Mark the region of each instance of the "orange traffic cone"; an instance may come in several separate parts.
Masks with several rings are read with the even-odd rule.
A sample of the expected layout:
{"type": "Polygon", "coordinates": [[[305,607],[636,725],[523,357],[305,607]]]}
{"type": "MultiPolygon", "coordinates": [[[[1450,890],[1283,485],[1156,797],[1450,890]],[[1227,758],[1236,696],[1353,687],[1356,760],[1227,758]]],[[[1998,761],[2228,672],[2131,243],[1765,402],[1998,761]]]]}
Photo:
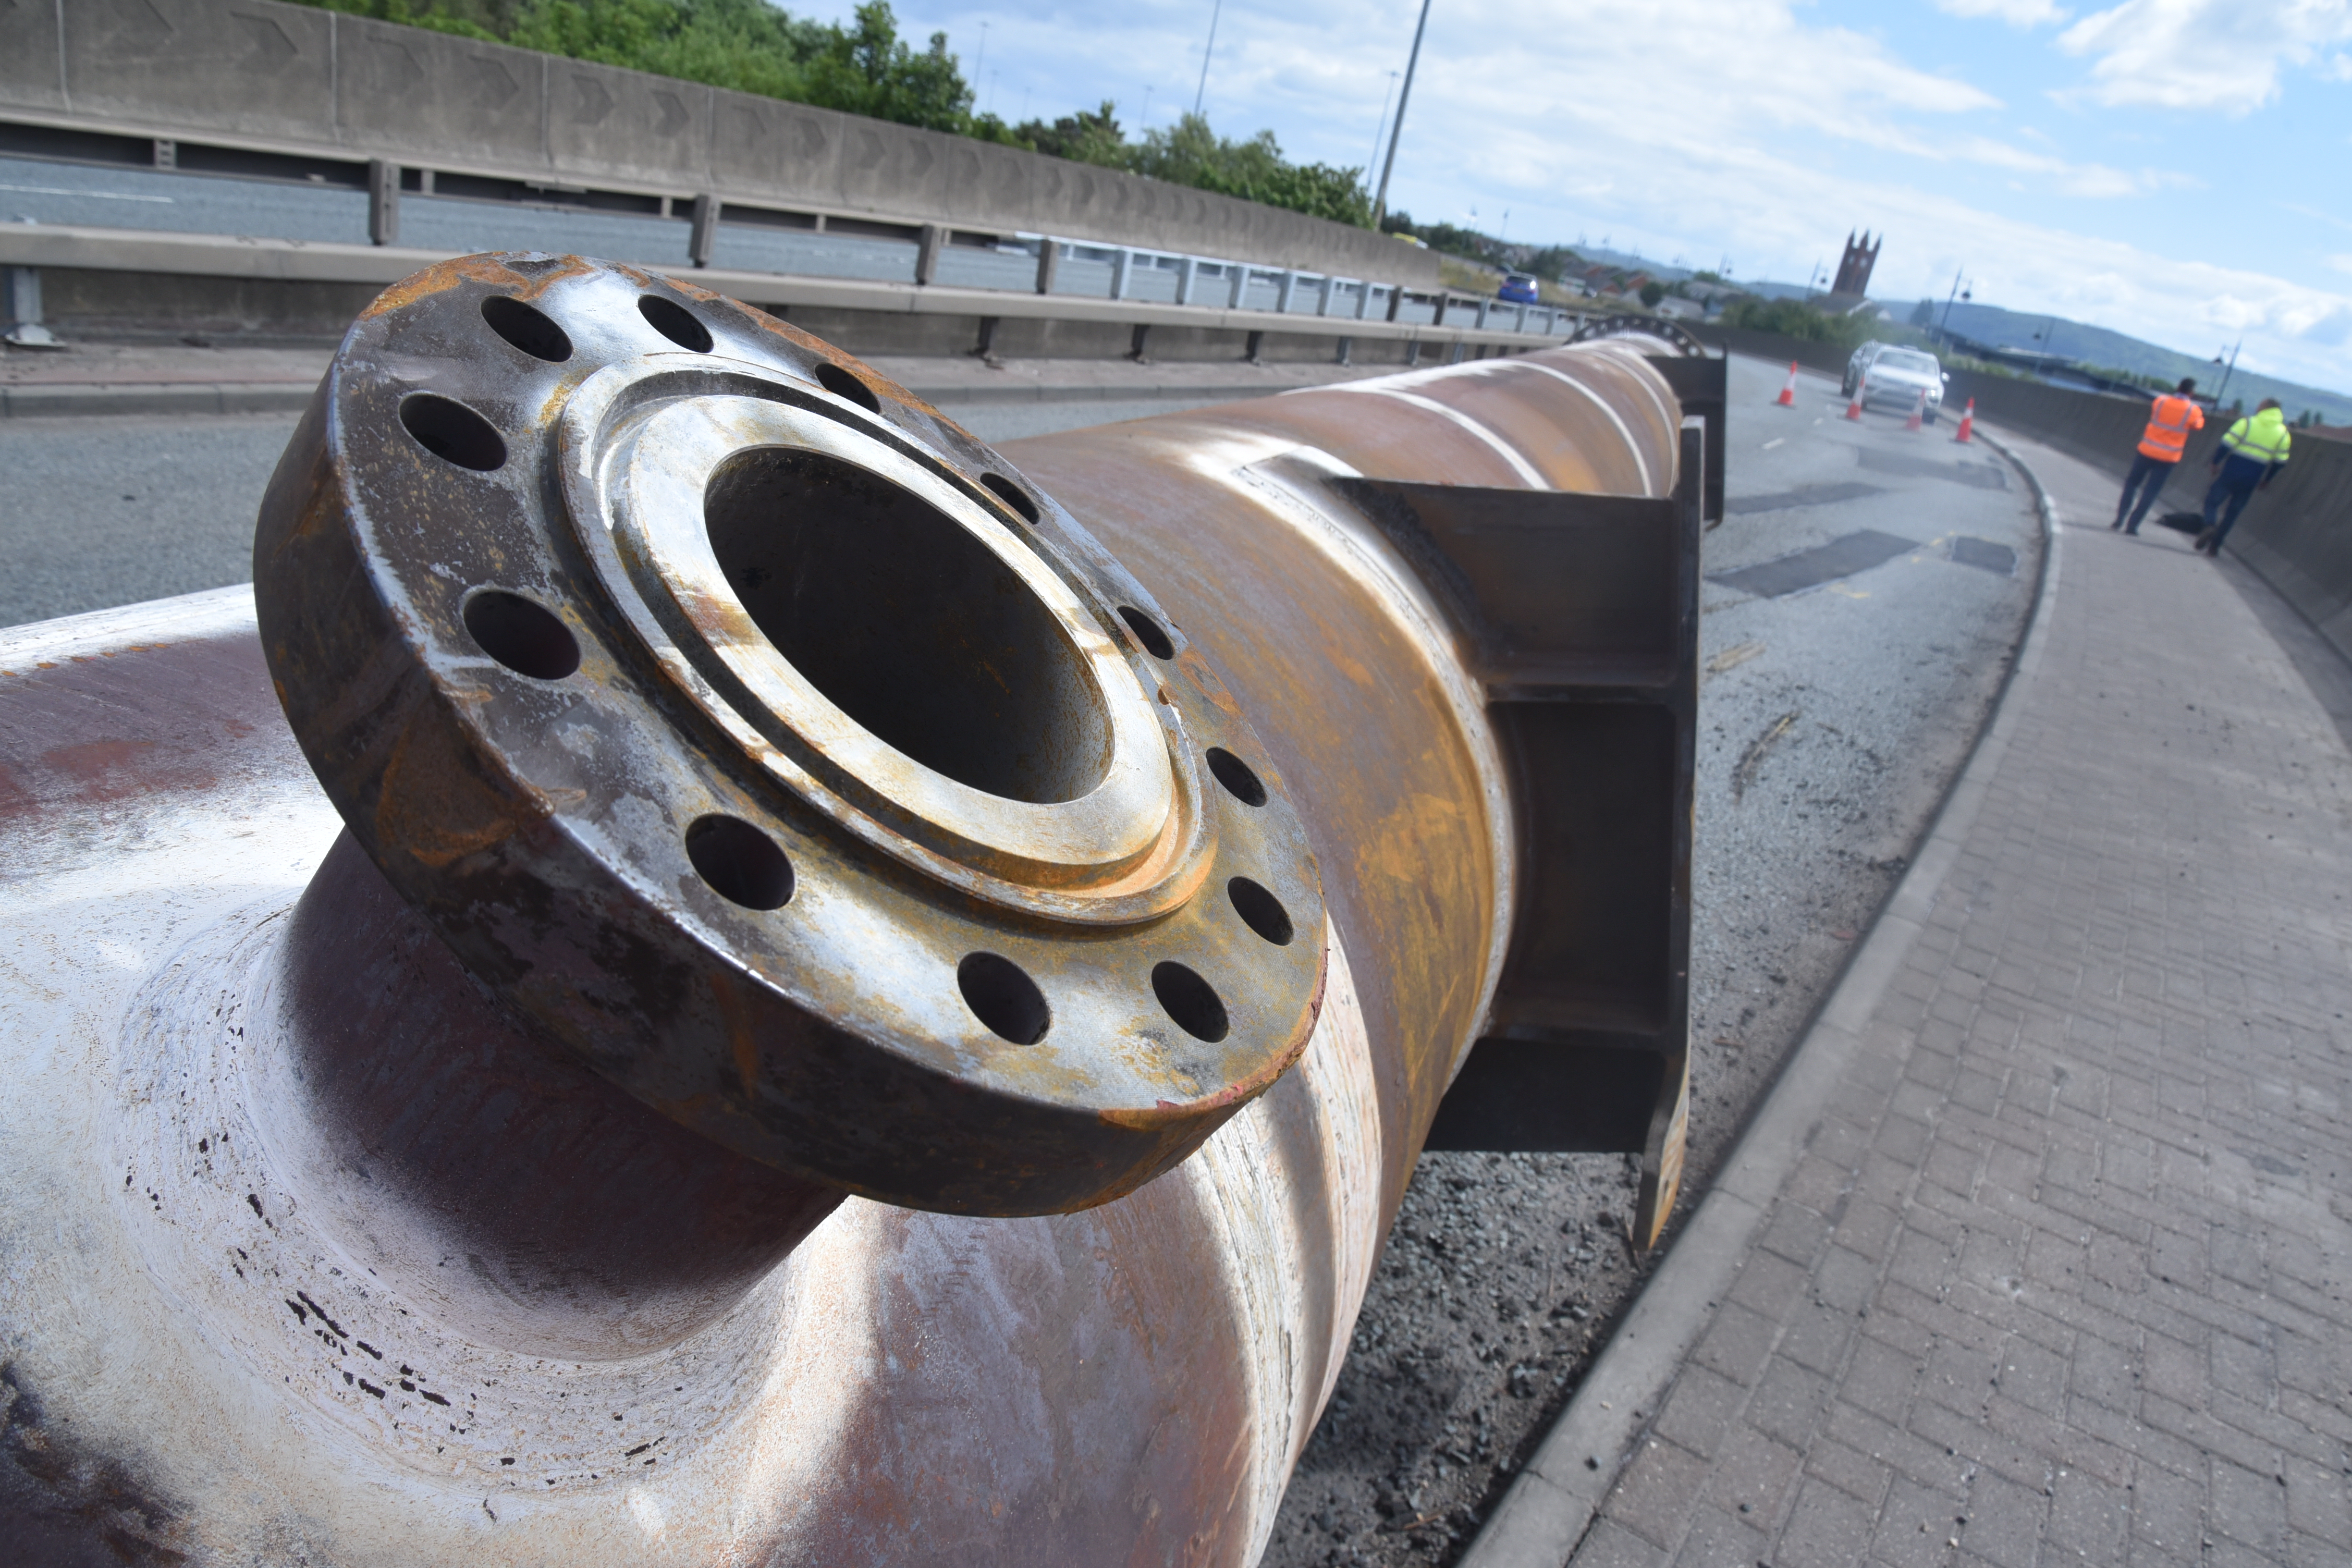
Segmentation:
{"type": "Polygon", "coordinates": [[[1918,393],[1914,410],[1907,419],[1904,427],[1906,431],[1916,432],[1923,429],[1925,403],[1925,394],[1924,389],[1918,393]]]}
{"type": "Polygon", "coordinates": [[[1968,402],[1955,437],[1956,442],[1965,444],[1971,442],[1973,424],[1973,399],[1969,398],[1968,402]]]}
{"type": "Polygon", "coordinates": [[[1857,380],[1855,390],[1843,416],[1847,421],[1861,422],[1863,399],[1866,385],[1866,380],[1857,380]]]}
{"type": "Polygon", "coordinates": [[[1795,393],[1799,366],[1797,362],[1790,362],[1788,378],[1776,401],[1778,406],[1791,407],[1795,406],[1795,393]]]}

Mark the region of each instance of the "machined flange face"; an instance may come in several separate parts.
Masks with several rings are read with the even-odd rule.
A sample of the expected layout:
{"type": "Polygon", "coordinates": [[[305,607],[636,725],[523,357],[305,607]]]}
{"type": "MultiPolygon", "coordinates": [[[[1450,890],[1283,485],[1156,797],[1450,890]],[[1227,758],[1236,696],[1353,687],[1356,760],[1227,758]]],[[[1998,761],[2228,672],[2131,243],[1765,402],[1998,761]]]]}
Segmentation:
{"type": "Polygon", "coordinates": [[[1297,1058],[1320,1003],[1325,922],[1318,873],[1300,821],[1231,695],[1139,584],[1013,466],[898,386],[774,318],[653,274],[575,258],[510,254],[450,261],[394,286],[354,325],[271,485],[256,544],[263,643],[295,732],[358,841],[499,999],[660,1110],[754,1158],[909,1206],[1003,1215],[1075,1208],[1119,1195],[1173,1164],[1297,1058]]]}

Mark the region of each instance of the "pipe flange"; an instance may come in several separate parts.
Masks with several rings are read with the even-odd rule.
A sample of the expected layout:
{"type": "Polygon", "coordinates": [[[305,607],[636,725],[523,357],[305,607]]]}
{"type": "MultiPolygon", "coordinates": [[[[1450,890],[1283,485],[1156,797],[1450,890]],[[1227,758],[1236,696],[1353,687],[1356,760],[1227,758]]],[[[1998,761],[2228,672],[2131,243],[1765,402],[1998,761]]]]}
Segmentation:
{"type": "Polygon", "coordinates": [[[256,545],[263,644],[295,733],[357,841],[501,1001],[659,1110],[755,1159],[898,1204],[965,1213],[1044,1213],[1109,1200],[1172,1165],[1290,1065],[1311,1032],[1325,968],[1320,877],[1297,814],[1230,693],[1140,585],[1070,515],[985,445],[875,372],[765,313],[634,268],[538,254],[461,258],[395,284],[352,327],[268,490],[256,545]]]}

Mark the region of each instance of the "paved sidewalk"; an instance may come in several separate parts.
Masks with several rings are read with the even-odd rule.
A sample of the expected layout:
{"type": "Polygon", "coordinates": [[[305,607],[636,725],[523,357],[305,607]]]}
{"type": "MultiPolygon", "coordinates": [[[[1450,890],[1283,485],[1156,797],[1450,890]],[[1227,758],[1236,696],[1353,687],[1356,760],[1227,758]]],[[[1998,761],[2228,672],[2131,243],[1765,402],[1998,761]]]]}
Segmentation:
{"type": "MultiPolygon", "coordinates": [[[[1614,1480],[1550,1443],[1471,1563],[1560,1563],[1586,1513],[1567,1500],[1588,1483],[1600,1509],[1572,1555],[1578,1568],[2057,1563],[2342,1564],[2352,1561],[2352,751],[2247,599],[2178,534],[2111,534],[2116,483],[2054,451],[2019,443],[2062,518],[2053,597],[1945,849],[1949,868],[1914,908],[1873,1000],[1822,1026],[1847,1034],[1785,1140],[1777,1184],[1756,1193],[1744,1257],[1684,1271],[1712,1300],[1685,1304],[1696,1345],[1675,1364],[1616,1375],[1622,1397],[1664,1394],[1614,1480]]],[[[1562,1424],[1592,1432],[1605,1388],[1562,1424]]],[[[1706,1242],[1702,1214],[1683,1245],[1706,1242]]]]}

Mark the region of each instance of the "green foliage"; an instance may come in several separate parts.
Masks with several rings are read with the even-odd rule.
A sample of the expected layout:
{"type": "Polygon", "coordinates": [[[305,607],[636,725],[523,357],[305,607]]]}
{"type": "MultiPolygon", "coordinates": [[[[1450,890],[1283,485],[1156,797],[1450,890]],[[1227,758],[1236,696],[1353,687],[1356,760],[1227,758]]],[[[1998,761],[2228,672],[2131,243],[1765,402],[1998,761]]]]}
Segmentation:
{"type": "Polygon", "coordinates": [[[1702,269],[1692,274],[1690,281],[1701,283],[1718,284],[1725,282],[1725,279],[1714,269],[1702,269]]]}
{"type": "Polygon", "coordinates": [[[1908,319],[1912,327],[1925,329],[1934,324],[1935,308],[1931,300],[1923,298],[1916,302],[1908,319]]]}
{"type": "Polygon", "coordinates": [[[1174,127],[1147,131],[1139,141],[1129,142],[1116,118],[1116,104],[1106,100],[1096,111],[1082,110],[1051,123],[1031,120],[1013,129],[1013,137],[1040,152],[1255,201],[1343,223],[1369,227],[1370,204],[1360,169],[1293,163],[1285,158],[1273,133],[1265,130],[1243,142],[1218,137],[1203,117],[1186,113],[1174,127]]]}
{"type": "Polygon", "coordinates": [[[1528,272],[1540,279],[1556,283],[1563,281],[1571,266],[1580,269],[1584,259],[1572,249],[1565,247],[1552,246],[1538,249],[1527,256],[1520,269],[1528,272]]]}
{"type": "Polygon", "coordinates": [[[1825,314],[1797,300],[1765,300],[1750,298],[1733,300],[1719,318],[1725,326],[1853,348],[1864,340],[1879,323],[1859,321],[1852,318],[1825,314]]]}
{"type": "Polygon", "coordinates": [[[1095,111],[1081,110],[1049,123],[1033,119],[1013,129],[1013,135],[1037,152],[1077,162],[1115,168],[1126,168],[1131,150],[1116,118],[1116,103],[1106,99],[1095,111]]]}
{"type": "Polygon", "coordinates": [[[1639,291],[1639,297],[1645,307],[1654,308],[1665,296],[1665,288],[1654,279],[1643,284],[1639,291]]]}
{"type": "Polygon", "coordinates": [[[971,115],[972,94],[942,33],[934,33],[921,50],[899,38],[887,0],[866,0],[847,26],[797,18],[762,0],[301,0],[324,8],[436,30],[928,128],[1007,140],[1001,121],[971,115]]]}
{"type": "Polygon", "coordinates": [[[1360,227],[1371,225],[1370,197],[1362,182],[1363,169],[1294,163],[1285,159],[1271,130],[1240,142],[1216,137],[1203,116],[1187,113],[1173,127],[1150,131],[1131,151],[1129,167],[1137,174],[1255,201],[1360,227]]]}
{"type": "Polygon", "coordinates": [[[1033,120],[1014,128],[995,116],[972,114],[973,93],[940,31],[919,49],[899,37],[887,0],[866,0],[847,26],[797,18],[764,0],[299,0],[313,5],[967,136],[1127,171],[1349,224],[1369,226],[1370,203],[1360,169],[1288,162],[1270,131],[1239,142],[1218,137],[1199,115],[1129,142],[1109,102],[1048,122],[1033,120]]]}
{"type": "Polygon", "coordinates": [[[1415,225],[1409,213],[1394,210],[1383,216],[1380,226],[1383,232],[1410,235],[1422,240],[1432,249],[1498,267],[1513,268],[1512,252],[1494,237],[1448,223],[1415,225]]]}

